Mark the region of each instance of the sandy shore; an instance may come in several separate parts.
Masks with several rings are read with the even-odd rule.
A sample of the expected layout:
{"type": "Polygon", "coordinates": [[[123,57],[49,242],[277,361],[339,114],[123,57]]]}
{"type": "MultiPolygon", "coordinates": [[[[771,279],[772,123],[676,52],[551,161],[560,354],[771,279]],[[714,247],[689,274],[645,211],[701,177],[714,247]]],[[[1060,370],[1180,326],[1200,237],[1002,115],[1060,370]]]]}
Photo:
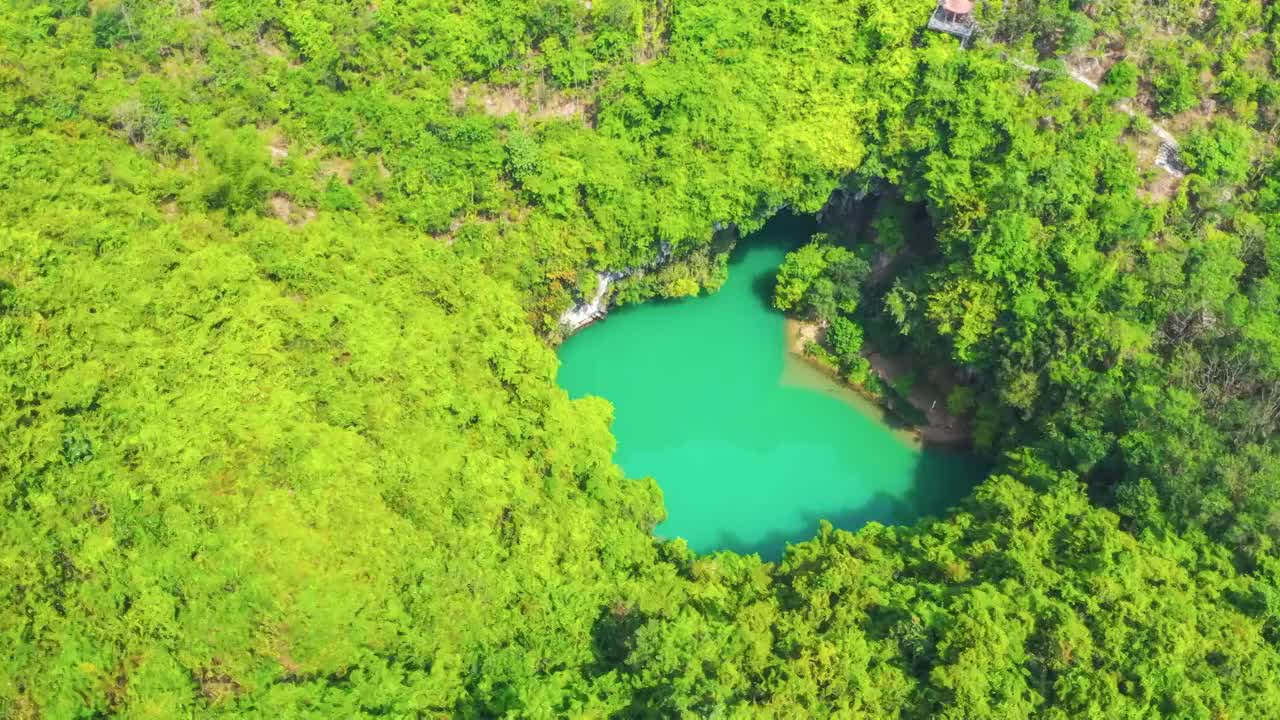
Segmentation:
{"type": "Polygon", "coordinates": [[[786,318],[786,333],[788,350],[793,354],[807,357],[804,350],[811,341],[821,343],[825,338],[826,328],[812,322],[805,322],[790,318],[786,318]]]}
{"type": "MultiPolygon", "coordinates": [[[[926,425],[913,427],[913,432],[922,442],[932,445],[963,447],[972,444],[972,427],[967,419],[951,415],[947,410],[946,397],[954,383],[943,371],[929,371],[927,378],[916,378],[907,400],[929,420],[926,425]]],[[[844,382],[841,378],[835,377],[830,368],[804,353],[806,345],[811,342],[822,342],[826,329],[815,324],[788,318],[786,322],[786,346],[788,351],[831,374],[834,382],[844,382]]],[[[891,384],[900,377],[917,370],[906,359],[883,354],[873,351],[865,353],[873,371],[885,384],[891,384]]]]}

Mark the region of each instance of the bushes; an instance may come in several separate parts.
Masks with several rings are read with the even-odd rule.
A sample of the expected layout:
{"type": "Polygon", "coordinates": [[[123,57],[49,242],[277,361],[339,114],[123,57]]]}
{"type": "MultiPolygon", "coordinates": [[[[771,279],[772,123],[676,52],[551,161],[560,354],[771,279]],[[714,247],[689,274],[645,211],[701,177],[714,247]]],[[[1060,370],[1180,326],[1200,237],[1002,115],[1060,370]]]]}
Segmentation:
{"type": "Polygon", "coordinates": [[[1171,116],[1192,108],[1199,104],[1201,91],[1196,72],[1176,48],[1167,48],[1157,54],[1152,70],[1152,83],[1155,90],[1156,110],[1166,116],[1171,116]]]}
{"type": "Polygon", "coordinates": [[[824,320],[830,320],[841,314],[850,314],[856,310],[862,282],[869,272],[869,265],[847,249],[830,244],[830,237],[819,234],[806,246],[788,254],[779,270],[774,297],[774,306],[781,310],[813,315],[824,320]]]}
{"type": "Polygon", "coordinates": [[[1138,89],[1139,70],[1136,64],[1128,60],[1121,60],[1112,65],[1108,70],[1101,84],[1102,90],[1109,99],[1116,100],[1130,99],[1136,96],[1138,89]]]}
{"type": "Polygon", "coordinates": [[[201,198],[209,209],[227,211],[233,215],[261,210],[271,185],[270,166],[265,144],[254,128],[246,127],[233,130],[216,126],[212,130],[207,145],[212,172],[207,173],[208,181],[201,193],[201,198]]]}
{"type": "Polygon", "coordinates": [[[861,328],[850,320],[842,316],[837,316],[830,321],[827,338],[829,343],[842,366],[851,367],[860,355],[863,342],[863,333],[861,328]]]}
{"type": "Polygon", "coordinates": [[[132,22],[128,15],[130,11],[127,5],[101,10],[95,13],[92,18],[93,35],[95,44],[98,48],[110,48],[122,42],[135,39],[136,35],[132,27],[132,22]]]}
{"type": "Polygon", "coordinates": [[[1252,135],[1249,129],[1233,121],[1225,119],[1216,119],[1206,128],[1199,128],[1189,133],[1182,143],[1180,156],[1190,169],[1216,186],[1233,185],[1243,182],[1248,174],[1251,155],[1252,135]]]}

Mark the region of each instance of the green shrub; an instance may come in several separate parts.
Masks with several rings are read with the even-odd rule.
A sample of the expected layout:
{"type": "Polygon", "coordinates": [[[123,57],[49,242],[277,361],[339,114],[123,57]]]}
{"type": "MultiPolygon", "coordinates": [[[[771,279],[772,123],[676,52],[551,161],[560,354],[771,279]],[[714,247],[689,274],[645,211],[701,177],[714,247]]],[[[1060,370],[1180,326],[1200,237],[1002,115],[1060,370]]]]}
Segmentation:
{"type": "Polygon", "coordinates": [[[862,328],[850,320],[842,316],[836,316],[831,320],[827,335],[828,342],[842,367],[851,367],[860,356],[860,352],[863,344],[863,333],[862,328]]]}
{"type": "Polygon", "coordinates": [[[1062,36],[1059,51],[1064,54],[1088,44],[1097,33],[1096,25],[1082,12],[1071,12],[1064,18],[1062,29],[1062,36]]]}
{"type": "Polygon", "coordinates": [[[121,8],[113,8],[100,11],[93,15],[92,26],[95,45],[99,48],[109,48],[132,38],[133,33],[124,12],[121,8]]]}
{"type": "Polygon", "coordinates": [[[1167,117],[1190,109],[1199,103],[1199,84],[1194,70],[1183,57],[1175,52],[1165,52],[1157,62],[1152,82],[1155,89],[1156,110],[1167,117]]]}
{"type": "Polygon", "coordinates": [[[977,398],[975,390],[972,387],[964,385],[956,385],[949,393],[946,400],[948,412],[953,415],[964,415],[975,409],[977,402],[977,398]]]}
{"type": "Polygon", "coordinates": [[[1246,127],[1228,119],[1220,118],[1214,120],[1208,128],[1199,128],[1188,134],[1181,146],[1181,158],[1193,172],[1216,184],[1237,184],[1246,180],[1250,163],[1251,133],[1246,127]]]}
{"type": "Polygon", "coordinates": [[[1138,90],[1139,70],[1136,64],[1128,60],[1121,60],[1110,67],[1105,75],[1101,84],[1102,91],[1111,99],[1127,99],[1135,97],[1138,90]]]}
{"type": "Polygon", "coordinates": [[[813,315],[820,319],[831,320],[839,313],[850,314],[856,310],[862,283],[870,269],[866,262],[845,248],[829,244],[830,238],[824,234],[818,234],[810,244],[788,254],[778,272],[774,296],[774,306],[781,310],[813,315]]]}
{"type": "Polygon", "coordinates": [[[846,381],[853,385],[871,389],[870,382],[874,378],[869,360],[859,355],[850,363],[846,375],[846,381]]]}

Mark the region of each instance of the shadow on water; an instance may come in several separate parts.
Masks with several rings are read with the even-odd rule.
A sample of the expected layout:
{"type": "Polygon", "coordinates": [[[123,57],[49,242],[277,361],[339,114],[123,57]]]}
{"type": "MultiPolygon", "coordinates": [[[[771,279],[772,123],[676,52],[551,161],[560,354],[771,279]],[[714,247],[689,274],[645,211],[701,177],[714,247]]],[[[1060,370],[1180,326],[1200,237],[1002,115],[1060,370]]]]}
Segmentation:
{"type": "MultiPolygon", "coordinates": [[[[798,216],[785,209],[769,221],[765,228],[739,241],[731,253],[729,261],[730,275],[750,250],[761,248],[771,248],[789,252],[806,243],[818,227],[815,220],[808,216],[798,216]]],[[[776,278],[776,270],[767,273],[763,273],[752,279],[752,288],[753,294],[763,307],[772,312],[774,308],[772,304],[776,278]]]]}
{"type": "Polygon", "coordinates": [[[775,562],[780,560],[787,546],[812,539],[817,535],[821,521],[825,519],[837,528],[855,531],[872,522],[885,522],[886,518],[900,516],[908,510],[906,501],[881,491],[862,505],[841,511],[827,512],[803,512],[801,525],[793,530],[775,530],[761,538],[749,541],[731,531],[722,532],[717,547],[743,555],[758,554],[764,561],[775,562]]]}
{"type": "Polygon", "coordinates": [[[776,286],[776,274],[772,273],[765,273],[759,275],[752,280],[752,293],[756,300],[763,306],[770,309],[773,309],[773,298],[776,286]]]}
{"type": "Polygon", "coordinates": [[[731,266],[739,262],[748,249],[762,247],[770,247],[789,251],[806,243],[819,228],[815,219],[809,216],[796,215],[785,210],[769,220],[764,228],[740,240],[731,253],[729,262],[731,266]]]}
{"type": "Polygon", "coordinates": [[[913,507],[915,518],[940,517],[959,505],[988,474],[990,466],[985,460],[973,454],[970,450],[926,443],[914,471],[911,487],[904,500],[913,507]]]}
{"type": "Polygon", "coordinates": [[[960,504],[986,476],[988,467],[970,454],[953,447],[926,447],[915,466],[910,490],[899,496],[879,491],[863,504],[843,510],[823,512],[803,512],[801,525],[792,530],[778,530],[750,541],[731,531],[722,532],[717,547],[744,555],[757,554],[766,562],[780,562],[787,546],[816,538],[822,520],[826,520],[838,529],[855,532],[873,522],[891,526],[911,525],[925,519],[942,517],[960,504]]]}

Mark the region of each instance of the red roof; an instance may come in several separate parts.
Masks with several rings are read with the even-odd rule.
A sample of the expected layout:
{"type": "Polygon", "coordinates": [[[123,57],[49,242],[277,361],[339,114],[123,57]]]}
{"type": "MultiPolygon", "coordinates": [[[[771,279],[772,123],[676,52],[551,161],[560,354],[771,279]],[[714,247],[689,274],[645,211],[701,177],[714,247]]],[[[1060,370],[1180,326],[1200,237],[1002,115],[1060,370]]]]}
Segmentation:
{"type": "Polygon", "coordinates": [[[941,4],[944,10],[958,14],[968,14],[972,12],[974,5],[973,0],[942,0],[941,4]]]}

